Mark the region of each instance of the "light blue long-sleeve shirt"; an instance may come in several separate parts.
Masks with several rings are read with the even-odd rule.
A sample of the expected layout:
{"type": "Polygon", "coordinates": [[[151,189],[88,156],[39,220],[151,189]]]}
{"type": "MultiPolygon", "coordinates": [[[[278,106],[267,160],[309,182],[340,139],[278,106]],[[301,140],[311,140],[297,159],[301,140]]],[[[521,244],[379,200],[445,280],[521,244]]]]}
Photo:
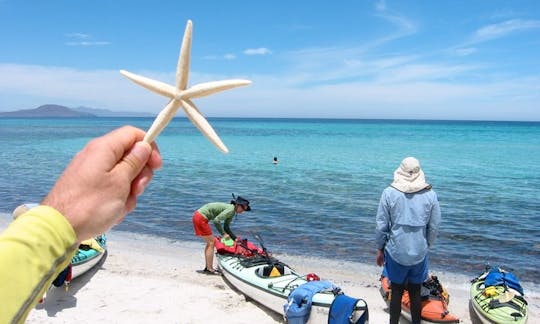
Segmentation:
{"type": "Polygon", "coordinates": [[[429,247],[433,245],[435,241],[441,220],[441,213],[439,204],[436,193],[432,190],[425,190],[415,193],[410,194],[401,192],[393,187],[387,187],[382,193],[376,217],[376,244],[378,249],[385,249],[393,259],[400,264],[407,266],[415,265],[419,263],[424,259],[428,252],[429,247]]]}

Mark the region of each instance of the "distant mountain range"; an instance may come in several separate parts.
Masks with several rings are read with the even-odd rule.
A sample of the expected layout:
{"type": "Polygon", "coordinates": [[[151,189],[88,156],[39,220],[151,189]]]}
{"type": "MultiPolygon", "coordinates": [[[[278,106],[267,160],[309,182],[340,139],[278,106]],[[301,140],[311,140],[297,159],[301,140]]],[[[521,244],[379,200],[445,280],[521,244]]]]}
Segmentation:
{"type": "Polygon", "coordinates": [[[0,112],[0,117],[38,118],[50,117],[59,118],[73,118],[105,117],[152,117],[150,113],[117,112],[104,109],[99,109],[84,107],[71,108],[64,106],[53,104],[46,104],[33,109],[28,109],[4,112],[0,112]]]}

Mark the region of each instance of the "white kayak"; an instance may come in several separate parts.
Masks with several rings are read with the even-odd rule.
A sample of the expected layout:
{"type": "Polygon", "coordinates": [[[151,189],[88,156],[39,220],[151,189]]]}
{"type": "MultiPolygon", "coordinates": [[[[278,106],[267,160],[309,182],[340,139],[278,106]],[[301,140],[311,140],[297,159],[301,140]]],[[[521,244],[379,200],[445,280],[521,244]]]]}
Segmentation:
{"type": "MultiPolygon", "coordinates": [[[[82,241],[79,246],[77,253],[73,256],[69,267],[61,272],[55,280],[54,286],[60,286],[65,281],[69,283],[69,281],[85,273],[99,263],[106,253],[106,236],[103,234],[88,240],[82,241]]],[[[15,208],[12,214],[14,220],[31,209],[38,206],[38,203],[24,203],[15,208]]]]}
{"type": "MultiPolygon", "coordinates": [[[[249,257],[233,254],[222,254],[218,253],[217,258],[221,271],[226,279],[243,294],[275,312],[285,316],[287,306],[289,302],[288,297],[297,288],[309,282],[306,276],[301,275],[285,264],[270,256],[256,255],[249,257]]],[[[342,293],[340,289],[334,285],[334,289],[329,289],[314,293],[311,299],[311,306],[308,323],[329,323],[329,316],[330,308],[337,295],[342,293]]],[[[356,323],[364,314],[362,323],[367,323],[367,305],[364,300],[358,299],[353,307],[351,323],[356,323]]]]}
{"type": "Polygon", "coordinates": [[[99,235],[93,239],[85,241],[83,241],[79,247],[78,251],[72,259],[71,261],[72,271],[72,279],[73,279],[83,274],[98,264],[106,253],[106,239],[105,235],[99,235]],[[87,242],[89,244],[83,244],[87,242]]]}

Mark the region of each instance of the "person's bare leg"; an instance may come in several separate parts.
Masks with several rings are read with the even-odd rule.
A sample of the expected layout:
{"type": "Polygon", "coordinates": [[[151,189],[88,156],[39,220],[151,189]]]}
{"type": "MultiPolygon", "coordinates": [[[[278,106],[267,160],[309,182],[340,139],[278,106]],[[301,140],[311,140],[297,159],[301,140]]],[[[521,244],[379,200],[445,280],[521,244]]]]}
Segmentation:
{"type": "Polygon", "coordinates": [[[206,269],[212,271],[214,270],[213,265],[214,245],[214,239],[213,235],[209,235],[207,236],[202,236],[202,237],[206,243],[205,249],[205,253],[206,269]]]}

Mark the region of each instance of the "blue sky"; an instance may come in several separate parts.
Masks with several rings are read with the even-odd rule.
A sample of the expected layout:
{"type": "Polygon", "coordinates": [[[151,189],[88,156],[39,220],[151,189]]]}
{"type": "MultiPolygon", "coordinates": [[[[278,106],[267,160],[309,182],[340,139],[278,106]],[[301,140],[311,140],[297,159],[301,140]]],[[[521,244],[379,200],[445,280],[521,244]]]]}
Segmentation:
{"type": "Polygon", "coordinates": [[[46,1],[0,0],[0,111],[34,108],[42,104],[53,103],[74,107],[83,106],[115,110],[157,113],[169,101],[128,81],[118,71],[123,69],[173,84],[180,45],[187,19],[194,21],[189,84],[241,77],[253,81],[253,85],[194,100],[205,116],[242,117],[394,118],[540,121],[540,1],[461,0],[445,1],[318,1],[152,1],[94,0],[46,1]]]}

